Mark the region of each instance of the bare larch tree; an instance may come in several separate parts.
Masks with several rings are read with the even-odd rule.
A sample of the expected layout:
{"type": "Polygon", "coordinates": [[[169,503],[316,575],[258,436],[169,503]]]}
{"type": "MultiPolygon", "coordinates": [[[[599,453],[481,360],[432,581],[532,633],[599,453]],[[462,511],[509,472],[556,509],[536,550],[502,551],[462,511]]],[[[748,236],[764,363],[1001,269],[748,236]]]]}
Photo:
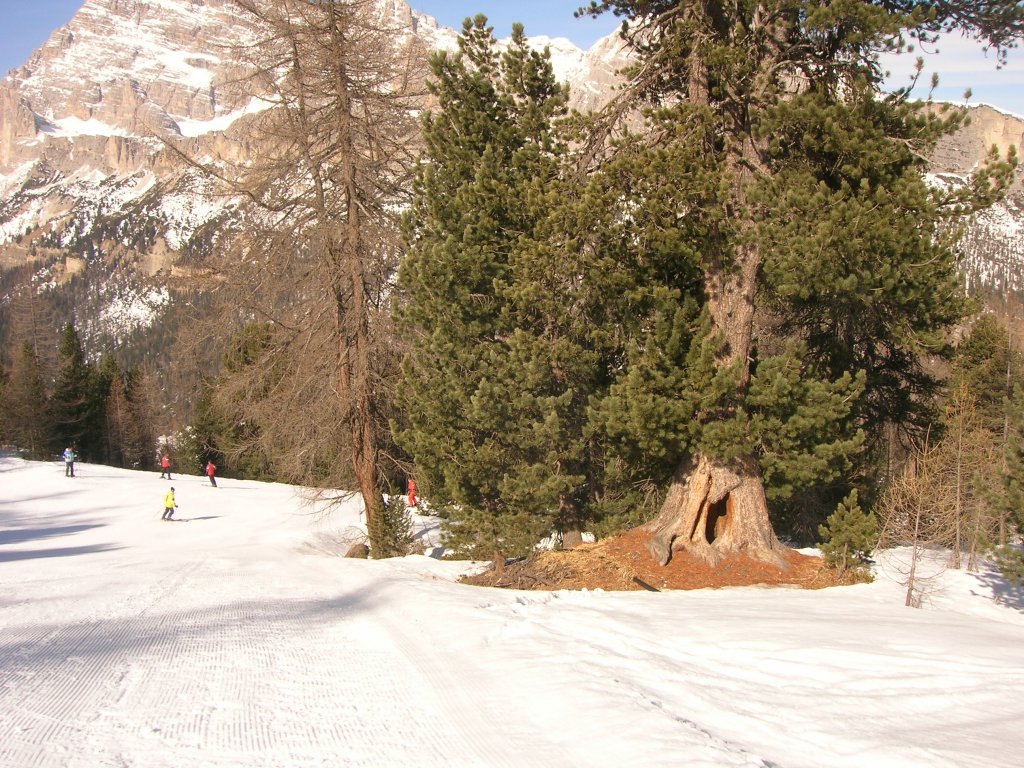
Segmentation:
{"type": "Polygon", "coordinates": [[[415,114],[422,93],[424,52],[414,50],[415,40],[382,13],[381,4],[367,0],[315,3],[304,0],[235,0],[257,30],[250,42],[232,53],[245,67],[245,86],[263,100],[242,136],[247,151],[231,150],[234,160],[206,164],[227,186],[225,193],[243,200],[230,246],[223,248],[218,302],[232,318],[233,336],[214,398],[231,414],[236,437],[272,460],[275,473],[308,486],[337,487],[339,481],[353,482],[365,504],[371,549],[381,550],[388,388],[385,378],[395,359],[389,341],[388,300],[400,246],[398,221],[410,183],[418,126],[415,114]]]}

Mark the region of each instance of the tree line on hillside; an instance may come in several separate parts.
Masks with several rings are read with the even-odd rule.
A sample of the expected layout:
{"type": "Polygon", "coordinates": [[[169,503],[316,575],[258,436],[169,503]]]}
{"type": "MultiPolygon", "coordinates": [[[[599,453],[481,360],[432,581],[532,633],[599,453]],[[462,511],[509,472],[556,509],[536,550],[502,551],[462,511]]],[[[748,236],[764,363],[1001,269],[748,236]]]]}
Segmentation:
{"type": "Polygon", "coordinates": [[[425,56],[415,40],[381,23],[375,3],[235,0],[266,33],[235,56],[275,106],[248,118],[262,150],[243,166],[217,157],[194,161],[244,204],[231,236],[210,258],[224,277],[211,295],[224,354],[219,374],[206,380],[189,436],[252,475],[325,488],[351,488],[363,497],[373,556],[395,552],[386,498],[412,477],[444,522],[452,549],[496,561],[528,554],[542,538],[646,527],[652,556],[664,563],[681,550],[714,563],[738,551],[781,565],[779,533],[803,542],[825,537],[836,563],[856,562],[880,528],[889,541],[938,541],[968,555],[1011,543],[1020,531],[1020,362],[1006,329],[986,315],[957,350],[950,333],[975,313],[956,268],[956,222],[997,200],[1011,180],[1017,158],[993,156],[963,189],[929,187],[924,176],[931,147],[965,120],[962,110],[923,110],[906,89],[884,95],[877,54],[957,28],[1003,52],[1022,37],[1024,8],[1007,0],[983,5],[859,0],[843,4],[807,0],[737,4],[625,0],[593,1],[582,13],[618,15],[635,62],[610,107],[595,115],[572,114],[546,54],[531,49],[519,24],[501,47],[483,15],[465,20],[456,49],[425,56]],[[913,495],[915,485],[945,490],[928,500],[913,495]]]}
{"type": "Polygon", "coordinates": [[[81,460],[137,469],[152,469],[156,458],[159,399],[150,376],[139,365],[123,371],[111,357],[104,357],[98,364],[88,360],[74,324],[64,326],[55,350],[43,350],[39,342],[22,341],[7,360],[0,361],[0,443],[16,447],[26,458],[44,460],[52,458],[70,446],[81,460]]]}

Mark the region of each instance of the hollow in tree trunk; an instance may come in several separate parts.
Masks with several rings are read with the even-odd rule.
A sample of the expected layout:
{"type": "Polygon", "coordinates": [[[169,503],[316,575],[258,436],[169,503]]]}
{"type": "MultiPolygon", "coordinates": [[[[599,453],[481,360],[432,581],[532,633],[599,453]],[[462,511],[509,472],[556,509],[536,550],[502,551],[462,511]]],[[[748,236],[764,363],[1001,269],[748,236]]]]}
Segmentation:
{"type": "Polygon", "coordinates": [[[648,546],[651,553],[661,565],[668,564],[674,552],[684,551],[714,565],[730,555],[742,553],[782,568],[788,567],[780,552],[784,549],[778,541],[771,526],[762,481],[753,459],[742,460],[728,466],[706,455],[699,455],[678,469],[658,517],[646,526],[651,535],[648,546]]]}

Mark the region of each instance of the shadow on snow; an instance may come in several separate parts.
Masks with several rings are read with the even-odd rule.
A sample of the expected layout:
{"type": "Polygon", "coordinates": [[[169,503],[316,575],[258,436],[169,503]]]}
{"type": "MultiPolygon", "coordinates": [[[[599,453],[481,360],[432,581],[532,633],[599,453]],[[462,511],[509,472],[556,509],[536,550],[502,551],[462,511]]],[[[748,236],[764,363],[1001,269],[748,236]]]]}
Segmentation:
{"type": "Polygon", "coordinates": [[[85,546],[7,552],[0,552],[0,562],[9,562],[43,558],[48,558],[74,556],[86,554],[92,554],[122,549],[122,547],[110,545],[93,545],[85,546]]]}
{"type": "Polygon", "coordinates": [[[1015,585],[1007,581],[997,569],[987,569],[975,575],[979,583],[989,590],[996,601],[1000,604],[1024,613],[1024,585],[1015,585]]]}
{"type": "Polygon", "coordinates": [[[18,528],[0,531],[0,545],[6,545],[70,535],[103,526],[99,524],[82,524],[76,525],[61,526],[44,528],[18,528]]]}
{"type": "Polygon", "coordinates": [[[273,646],[283,632],[294,632],[293,624],[308,628],[325,626],[325,621],[338,621],[360,612],[365,605],[374,605],[375,584],[353,592],[326,599],[253,601],[224,604],[198,610],[188,610],[97,621],[80,621],[68,624],[32,625],[6,631],[0,649],[0,667],[18,680],[17,670],[37,670],[42,675],[64,675],[62,665],[70,660],[95,658],[98,664],[108,664],[111,653],[127,653],[134,657],[147,656],[154,650],[177,646],[184,636],[192,642],[201,637],[221,638],[228,648],[240,632],[249,637],[245,644],[273,646]]]}

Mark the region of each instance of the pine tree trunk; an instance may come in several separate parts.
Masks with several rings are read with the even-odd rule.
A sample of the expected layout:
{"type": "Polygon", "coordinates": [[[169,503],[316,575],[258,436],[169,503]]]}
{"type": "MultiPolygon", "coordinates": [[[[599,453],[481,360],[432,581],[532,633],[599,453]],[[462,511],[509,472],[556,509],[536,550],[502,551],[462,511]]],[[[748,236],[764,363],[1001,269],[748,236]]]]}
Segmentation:
{"type": "MultiPolygon", "coordinates": [[[[784,549],[777,539],[771,525],[759,467],[754,456],[742,456],[728,464],[698,452],[683,461],[677,470],[659,515],[649,526],[654,534],[649,545],[652,555],[663,565],[668,563],[673,551],[684,550],[714,565],[729,555],[741,552],[781,568],[789,567],[779,553],[784,549]]],[[[732,264],[712,264],[705,277],[709,311],[725,343],[717,362],[721,367],[738,366],[737,388],[741,393],[746,390],[750,375],[749,358],[754,316],[754,298],[761,255],[755,246],[737,248],[732,264]]]]}
{"type": "MultiPolygon", "coordinates": [[[[741,552],[782,568],[788,567],[780,553],[783,548],[777,539],[771,525],[759,467],[754,456],[743,456],[727,464],[710,456],[699,453],[684,460],[677,470],[659,515],[649,526],[654,534],[649,545],[652,555],[663,565],[668,563],[673,551],[684,550],[714,565],[729,555],[741,552]]],[[[725,343],[717,362],[721,367],[737,366],[739,392],[745,391],[750,377],[749,356],[754,316],[754,298],[761,255],[755,246],[737,248],[732,264],[711,264],[705,277],[709,311],[725,343]]]]}
{"type": "MultiPolygon", "coordinates": [[[[770,522],[760,469],[754,455],[745,455],[726,463],[702,452],[685,458],[677,469],[659,516],[647,526],[653,533],[648,549],[661,564],[668,564],[673,551],[685,551],[713,565],[732,554],[742,553],[784,569],[788,567],[770,522]]],[[[716,364],[736,370],[737,401],[746,393],[750,377],[750,349],[753,332],[756,289],[763,256],[755,239],[745,240],[743,231],[751,228],[749,191],[756,183],[757,176],[769,172],[763,160],[766,139],[756,137],[745,110],[728,114],[715,131],[724,131],[725,137],[708,134],[707,147],[724,142],[722,160],[732,187],[727,208],[736,218],[737,230],[732,236],[722,235],[723,249],[706,253],[704,285],[708,311],[723,342],[716,364]]],[[[715,110],[707,60],[697,52],[690,56],[686,89],[688,102],[715,110]]],[[[712,20],[713,13],[702,4],[680,4],[681,19],[711,28],[729,14],[712,20]]],[[[772,76],[753,80],[755,102],[762,89],[771,91],[772,76]]],[[[773,52],[765,49],[760,64],[763,73],[771,72],[773,52]]]]}

